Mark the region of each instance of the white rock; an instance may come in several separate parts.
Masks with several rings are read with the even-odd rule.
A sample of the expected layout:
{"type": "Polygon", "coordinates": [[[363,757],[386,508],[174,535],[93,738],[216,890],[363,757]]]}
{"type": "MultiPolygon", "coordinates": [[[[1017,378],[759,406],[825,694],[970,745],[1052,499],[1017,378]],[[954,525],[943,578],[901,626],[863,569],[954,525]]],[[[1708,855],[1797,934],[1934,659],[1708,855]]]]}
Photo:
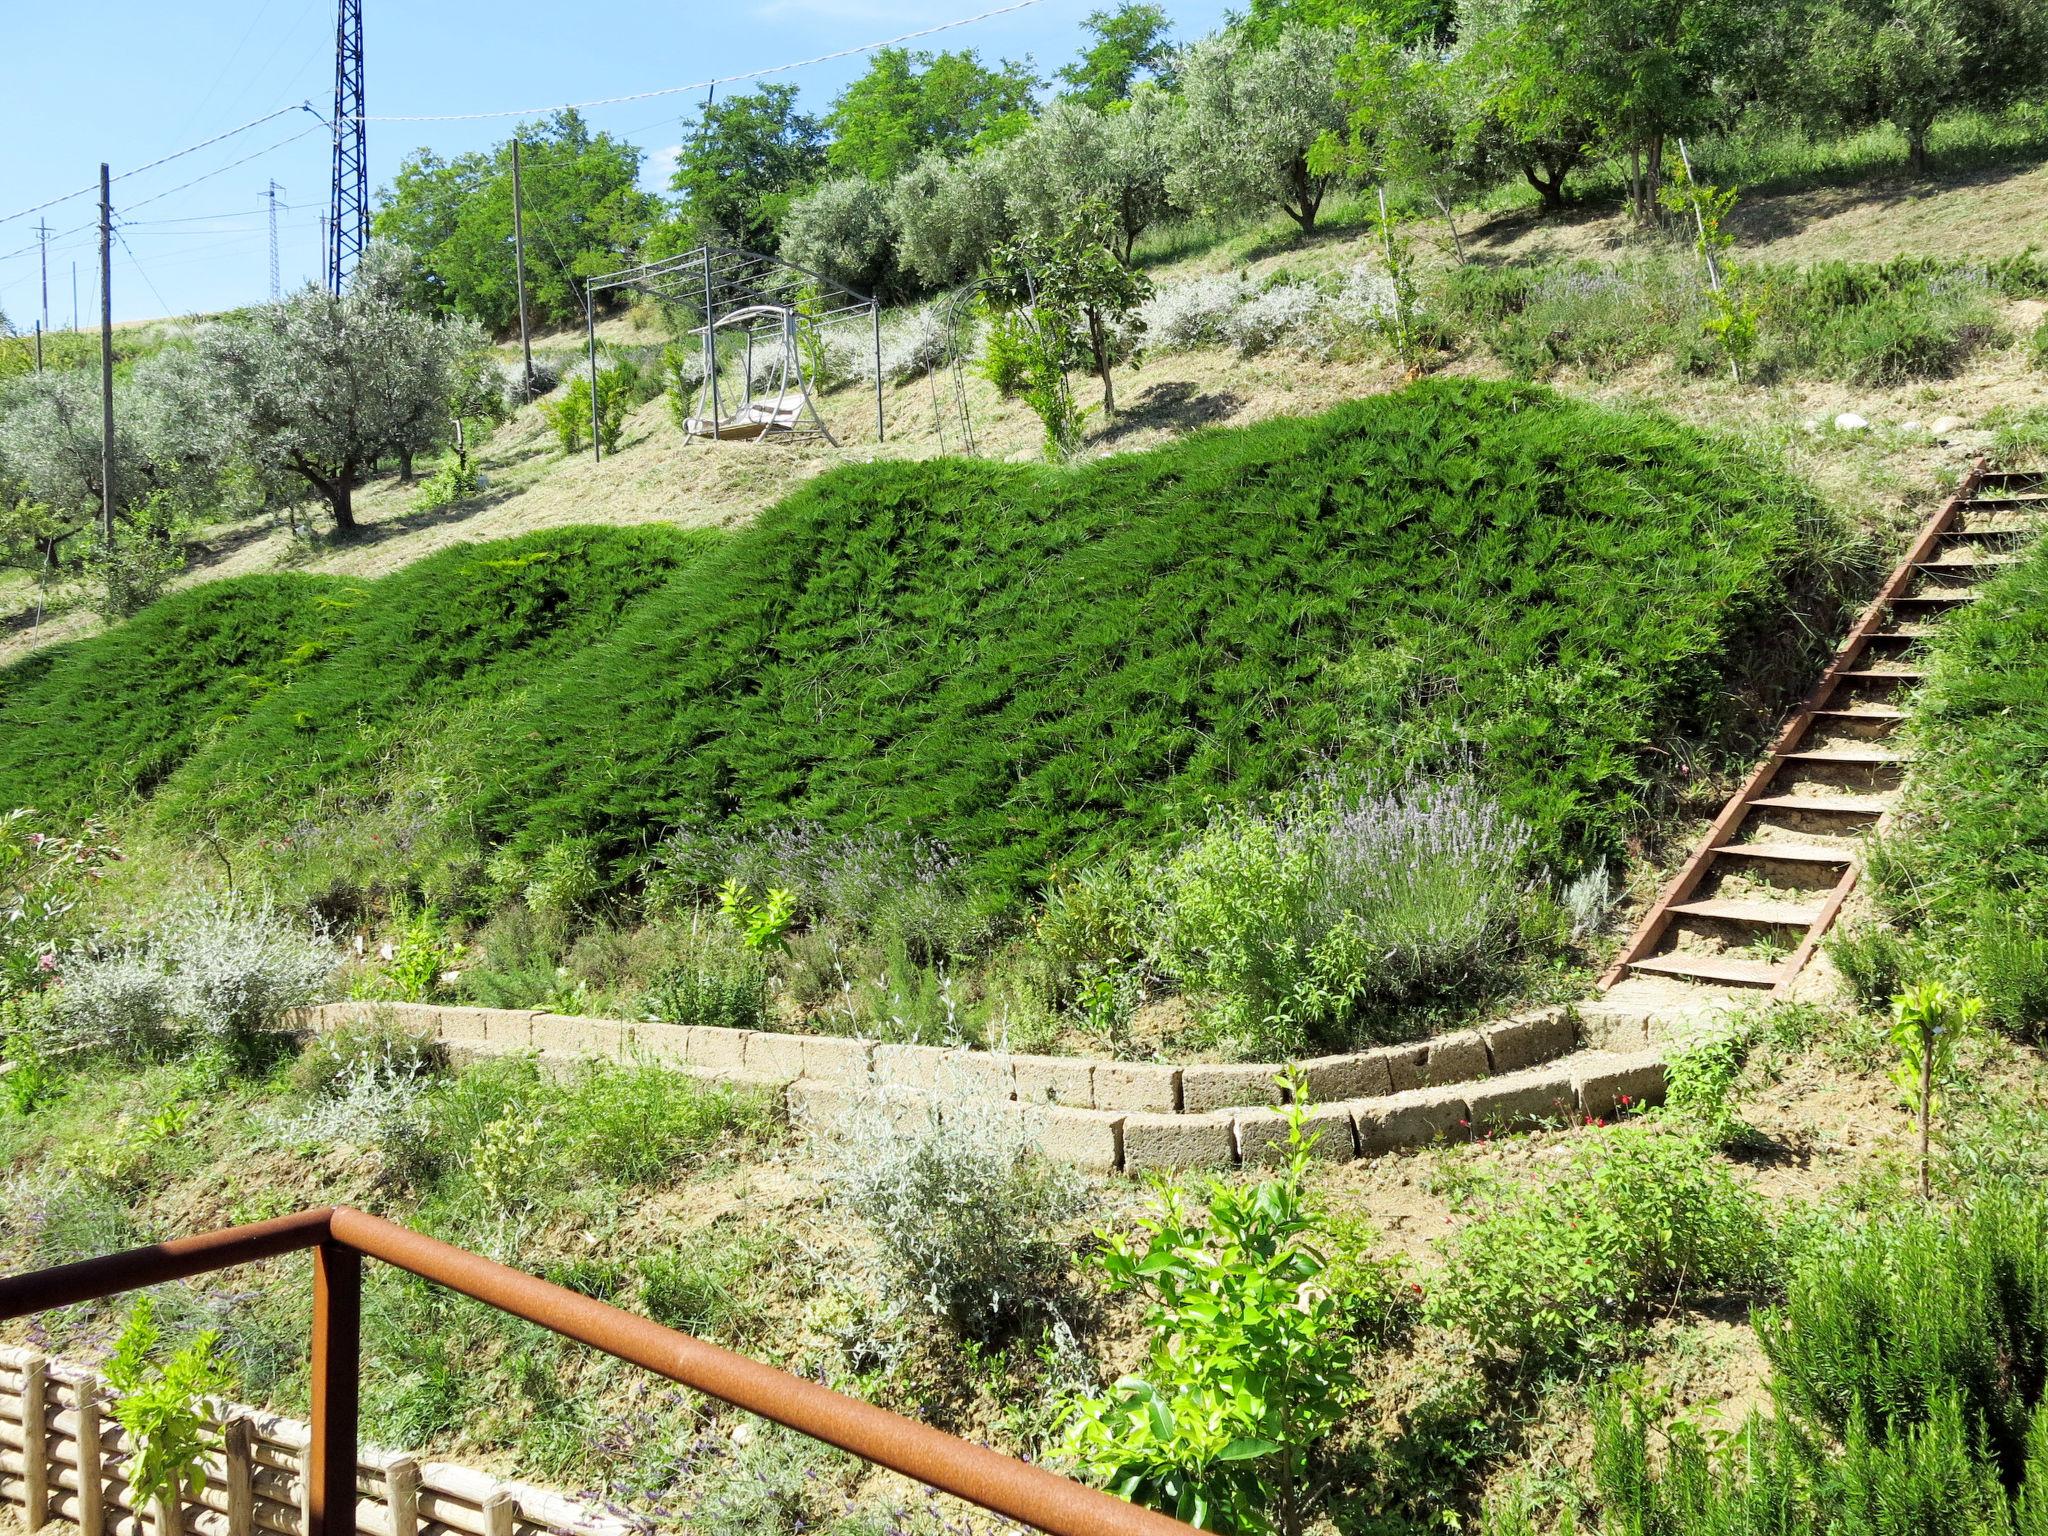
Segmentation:
{"type": "Polygon", "coordinates": [[[1867,429],[1870,424],[1867,418],[1853,411],[1845,411],[1835,417],[1833,423],[1835,429],[1844,432],[1859,432],[1867,429]]]}
{"type": "Polygon", "coordinates": [[[1810,434],[1818,433],[1820,425],[1816,418],[1806,418],[1801,421],[1802,430],[1810,434]]]}
{"type": "Polygon", "coordinates": [[[1929,426],[1929,430],[1938,437],[1953,433],[1966,425],[1964,419],[1953,415],[1945,415],[1935,419],[1929,426]]]}
{"type": "Polygon", "coordinates": [[[1898,430],[1902,433],[1914,433],[1922,430],[1922,423],[1915,419],[1911,419],[1901,423],[1898,430]]]}

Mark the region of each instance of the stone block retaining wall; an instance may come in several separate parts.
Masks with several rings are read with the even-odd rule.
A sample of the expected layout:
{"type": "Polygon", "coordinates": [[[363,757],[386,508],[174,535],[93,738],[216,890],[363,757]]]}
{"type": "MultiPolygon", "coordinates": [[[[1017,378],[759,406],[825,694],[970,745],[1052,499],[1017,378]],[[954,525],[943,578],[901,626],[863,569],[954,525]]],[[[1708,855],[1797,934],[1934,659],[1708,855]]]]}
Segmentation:
{"type": "MultiPolygon", "coordinates": [[[[638,1059],[711,1081],[759,1089],[781,1097],[794,1123],[820,1127],[867,1104],[900,1116],[965,1098],[1006,1106],[1047,1154],[1091,1171],[1137,1173],[1277,1162],[1287,1149],[1281,1064],[1186,1064],[1101,1061],[504,1010],[349,1001],[309,1009],[302,1023],[315,1030],[382,1017],[437,1040],[456,1056],[535,1052],[545,1060],[638,1059]]],[[[1306,1083],[1319,1155],[1342,1160],[1547,1123],[1612,1116],[1619,1104],[1659,1102],[1665,1078],[1661,1051],[1580,1051],[1575,1013],[1558,1005],[1432,1040],[1294,1063],[1306,1083]]]]}

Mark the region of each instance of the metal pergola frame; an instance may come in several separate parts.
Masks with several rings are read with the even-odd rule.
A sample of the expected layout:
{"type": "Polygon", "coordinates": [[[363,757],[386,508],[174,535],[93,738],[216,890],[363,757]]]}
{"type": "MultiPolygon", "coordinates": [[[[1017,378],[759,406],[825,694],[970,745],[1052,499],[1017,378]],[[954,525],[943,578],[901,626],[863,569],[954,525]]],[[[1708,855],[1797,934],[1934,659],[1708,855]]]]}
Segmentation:
{"type": "MultiPolygon", "coordinates": [[[[710,432],[702,434],[718,441],[724,436],[718,378],[717,336],[745,311],[769,309],[787,312],[812,329],[867,320],[872,350],[875,417],[878,441],[886,441],[879,301],[781,258],[732,246],[707,244],[673,257],[590,278],[585,285],[586,339],[591,395],[593,450],[599,458],[595,312],[599,293],[622,290],[640,293],[661,303],[685,306],[700,318],[687,334],[703,337],[705,375],[711,398],[710,432]]],[[[817,409],[810,385],[798,369],[802,403],[827,439],[836,444],[817,409]]]]}

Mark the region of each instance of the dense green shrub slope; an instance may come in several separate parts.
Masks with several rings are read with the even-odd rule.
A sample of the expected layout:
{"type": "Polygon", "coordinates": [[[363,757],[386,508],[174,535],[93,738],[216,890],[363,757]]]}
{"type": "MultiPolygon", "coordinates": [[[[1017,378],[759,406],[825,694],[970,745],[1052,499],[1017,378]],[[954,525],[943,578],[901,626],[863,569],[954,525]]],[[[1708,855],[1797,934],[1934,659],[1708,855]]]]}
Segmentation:
{"type": "MultiPolygon", "coordinates": [[[[204,740],[158,794],[158,807],[253,833],[322,786],[375,799],[373,721],[391,721],[453,680],[489,702],[434,749],[454,783],[447,814],[528,852],[589,833],[623,866],[666,824],[709,816],[755,825],[804,817],[849,830],[884,824],[949,843],[996,889],[1026,888],[1052,864],[1146,842],[1200,817],[1205,802],[1284,786],[1333,758],[1385,770],[1470,755],[1556,859],[1618,850],[1667,783],[1744,741],[1756,708],[1808,670],[1835,610],[1823,517],[1798,485],[1669,420],[1568,401],[1535,387],[1435,381],[1310,418],[1217,432],[1071,470],[957,461],[850,466],[820,479],[687,562],[655,536],[583,532],[452,554],[362,589],[342,643],[204,740]],[[575,547],[592,571],[524,607],[532,552],[575,547]],[[547,639],[502,662],[487,657],[501,629],[547,620],[547,639]]],[[[32,674],[0,674],[0,721],[51,711],[119,632],[32,674]]],[[[0,800],[86,792],[83,774],[45,774],[12,747],[0,756],[0,800]]]]}
{"type": "Polygon", "coordinates": [[[587,646],[610,630],[631,603],[668,578],[706,541],[667,529],[575,529],[542,533],[486,546],[458,546],[375,582],[280,574],[208,584],[170,598],[98,638],[44,651],[0,675],[0,799],[56,810],[116,810],[131,792],[149,793],[183,764],[159,797],[169,817],[237,810],[246,823],[269,815],[288,821],[294,805],[323,784],[369,772],[378,755],[433,707],[464,696],[504,696],[549,658],[587,646]]]}
{"type": "Polygon", "coordinates": [[[1876,867],[1887,903],[1911,925],[1925,926],[1962,955],[1996,1022],[2036,1037],[2048,1030],[2048,543],[1981,587],[1981,599],[1945,621],[1931,653],[1931,677],[1915,712],[1916,765],[1912,799],[1898,834],[1886,840],[1876,867]]]}

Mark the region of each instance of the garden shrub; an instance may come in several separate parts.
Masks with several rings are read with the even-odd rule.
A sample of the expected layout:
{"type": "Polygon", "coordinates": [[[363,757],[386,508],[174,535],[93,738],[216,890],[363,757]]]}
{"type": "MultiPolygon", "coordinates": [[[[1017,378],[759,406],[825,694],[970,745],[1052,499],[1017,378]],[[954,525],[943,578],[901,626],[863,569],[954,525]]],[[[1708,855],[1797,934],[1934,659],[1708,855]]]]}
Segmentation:
{"type": "Polygon", "coordinates": [[[1568,1169],[1542,1186],[1482,1183],[1477,1192],[1478,1215],[1445,1242],[1447,1266],[1427,1304],[1433,1321],[1462,1328],[1484,1349],[1507,1352],[1542,1370],[1625,1354],[1655,1306],[1671,1303],[1680,1293],[1753,1288],[1770,1282],[1775,1266],[1770,1227],[1760,1202],[1742,1187],[1698,1132],[1646,1125],[1618,1128],[1577,1150],[1568,1169]]]}
{"type": "Polygon", "coordinates": [[[949,1094],[899,1131],[893,1105],[860,1104],[833,1128],[825,1147],[835,1200],[865,1224],[883,1254],[882,1284],[910,1310],[943,1318],[971,1340],[1001,1339],[1057,1299],[1066,1267],[1055,1229],[1080,1209],[1082,1184],[1072,1170],[1049,1161],[1033,1146],[1019,1120],[978,1097],[949,1094]]]}
{"type": "Polygon", "coordinates": [[[2029,1429],[2048,1383],[2048,1202],[2037,1192],[1992,1187],[1959,1212],[1914,1204],[1811,1239],[1794,1264],[1782,1308],[1758,1318],[1759,1337],[1775,1368],[1782,1397],[1796,1412],[1840,1435],[1861,1410],[1873,1432],[1888,1434],[1933,1421],[1946,1398],[1960,1401],[1964,1431],[1984,1449],[2009,1486],[2017,1483],[2027,1459],[2029,1429]]]}
{"type": "Polygon", "coordinates": [[[1327,780],[1298,793],[1275,815],[1228,812],[1158,869],[1153,888],[1160,912],[1154,959],[1167,974],[1219,997],[1216,1024],[1225,1036],[1253,1051],[1295,1051],[1312,1039],[1338,1038],[1362,1004],[1479,988],[1503,971],[1519,944],[1528,909],[1529,831],[1466,775],[1411,779],[1390,789],[1347,789],[1327,780]]]}
{"type": "Polygon", "coordinates": [[[682,954],[664,964],[641,996],[640,1007],[646,1017],[665,1023],[739,1029],[765,1027],[769,1021],[766,969],[760,957],[747,951],[734,936],[708,925],[700,928],[694,923],[682,954]]]}
{"type": "Polygon", "coordinates": [[[211,824],[254,843],[384,805],[397,743],[439,786],[421,818],[395,826],[390,862],[403,871],[442,825],[532,858],[560,836],[592,836],[608,885],[629,880],[646,860],[646,832],[715,811],[736,831],[813,821],[835,834],[911,829],[951,848],[969,885],[1012,905],[1058,863],[1080,864],[1170,839],[1215,805],[1281,790],[1329,758],[1392,776],[1466,748],[1508,811],[1531,827],[1539,860],[1561,870],[1622,849],[1667,793],[1673,755],[1701,773],[1738,760],[1826,648],[1841,572],[1813,497],[1727,442],[1673,423],[1510,385],[1434,379],[1308,419],[1275,420],[1060,471],[983,461],[845,464],[731,533],[572,529],[442,553],[375,582],[263,577],[175,594],[107,635],[44,651],[0,672],[0,799],[60,809],[153,791],[150,816],[171,829],[211,824]]]}
{"type": "Polygon", "coordinates": [[[1984,1185],[1968,1207],[1951,1211],[1918,1203],[1850,1223],[1816,1223],[1791,1264],[1785,1303],[1756,1321],[1774,1372],[1769,1384],[1773,1405],[1727,1436],[1683,1419],[1659,1427],[1654,1400],[1628,1380],[1595,1391],[1593,1474],[1603,1531],[1623,1536],[1712,1531],[1727,1536],[1830,1536],[1851,1530],[1881,1536],[1959,1536],[2038,1531],[2048,1512],[2048,1420],[2041,1401],[2048,1370],[2048,1206],[2036,1186],[1984,1185]]]}
{"type": "Polygon", "coordinates": [[[97,953],[78,951],[64,962],[53,1009],[56,1028],[68,1043],[112,1051],[136,1060],[165,1052],[176,1038],[170,978],[160,957],[146,946],[127,945],[97,953]]]}
{"type": "Polygon", "coordinates": [[[1836,930],[1826,939],[1825,952],[1848,984],[1859,1007],[1866,1013],[1880,1016],[1889,1010],[1892,998],[1903,990],[1912,976],[1927,969],[1926,947],[1887,923],[1868,921],[1836,930]]]}
{"type": "Polygon", "coordinates": [[[1883,897],[1899,922],[1937,949],[1960,955],[1974,985],[1987,996],[1994,1020],[2024,1036],[2040,1030],[2045,991],[2042,937],[2048,934],[2048,547],[2034,549],[1980,587],[1981,599],[1945,622],[1928,655],[1930,674],[1910,724],[1918,765],[1895,832],[1881,844],[1871,864],[1883,897]]]}
{"type": "Polygon", "coordinates": [[[170,973],[169,1000],[172,1015],[208,1042],[244,1054],[262,1037],[280,1028],[291,1011],[320,1001],[336,961],[336,954],[320,934],[308,931],[264,898],[223,897],[199,899],[162,917],[152,945],[170,973]]]}
{"type": "Polygon", "coordinates": [[[1079,1394],[1063,1404],[1061,1451],[1118,1496],[1160,1509],[1204,1529],[1297,1535],[1319,1511],[1309,1465],[1319,1445],[1367,1395],[1353,1370],[1362,1348],[1356,1329],[1359,1291],[1345,1281],[1371,1272],[1374,1290],[1385,1275],[1354,1268],[1359,1233],[1331,1225],[1307,1193],[1312,1138],[1298,1116],[1291,1126],[1291,1158],[1278,1176],[1247,1184],[1212,1178],[1203,1190],[1207,1210],[1197,1210],[1184,1192],[1164,1183],[1134,1235],[1113,1234],[1097,1261],[1111,1288],[1143,1296],[1149,1344],[1144,1366],[1102,1395],[1079,1394]]]}

